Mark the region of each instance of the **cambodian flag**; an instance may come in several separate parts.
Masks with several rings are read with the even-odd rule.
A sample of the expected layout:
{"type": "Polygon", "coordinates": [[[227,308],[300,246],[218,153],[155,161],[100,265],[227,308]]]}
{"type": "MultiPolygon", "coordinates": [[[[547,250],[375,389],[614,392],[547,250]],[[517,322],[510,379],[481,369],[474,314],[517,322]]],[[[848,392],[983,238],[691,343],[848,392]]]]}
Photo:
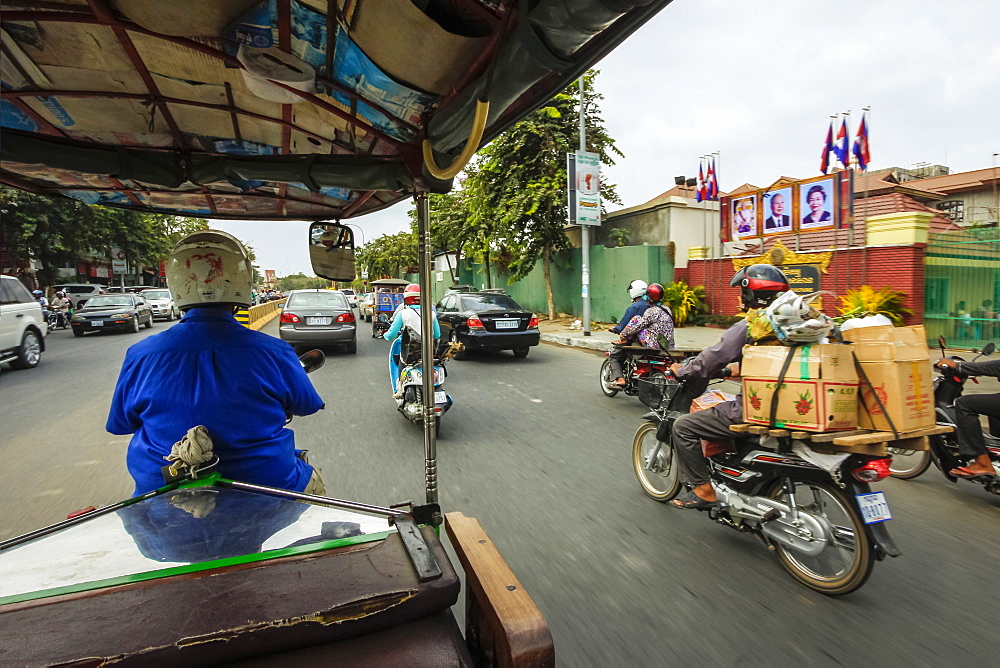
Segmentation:
{"type": "Polygon", "coordinates": [[[862,118],[853,147],[853,153],[857,161],[858,166],[861,171],[865,171],[870,161],[868,134],[866,119],[866,114],[862,118]]]}
{"type": "Polygon", "coordinates": [[[842,119],[842,124],[837,136],[837,142],[833,149],[839,161],[845,168],[849,167],[850,152],[849,149],[849,133],[846,126],[846,119],[842,119]]]}
{"type": "Polygon", "coordinates": [[[820,169],[823,174],[827,174],[830,164],[830,154],[833,149],[833,144],[832,123],[831,121],[828,131],[823,149],[821,153],[821,164],[820,169]]]}
{"type": "Polygon", "coordinates": [[[698,175],[696,197],[696,202],[701,202],[707,199],[706,192],[707,194],[706,185],[704,179],[703,165],[700,161],[698,175]]]}
{"type": "Polygon", "coordinates": [[[713,157],[709,165],[707,179],[708,183],[707,184],[708,191],[707,192],[707,199],[711,201],[718,199],[719,191],[715,166],[715,160],[713,157]]]}

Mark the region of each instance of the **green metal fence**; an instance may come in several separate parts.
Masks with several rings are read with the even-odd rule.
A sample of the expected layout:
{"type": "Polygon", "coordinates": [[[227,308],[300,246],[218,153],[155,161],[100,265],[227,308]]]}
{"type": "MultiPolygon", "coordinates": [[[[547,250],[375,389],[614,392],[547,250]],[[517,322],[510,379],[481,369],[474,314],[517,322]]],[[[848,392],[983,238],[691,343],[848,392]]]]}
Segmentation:
{"type": "Polygon", "coordinates": [[[980,348],[988,341],[1000,342],[1000,232],[995,228],[969,228],[930,235],[925,261],[925,323],[929,340],[935,341],[942,334],[951,346],[965,348],[980,348]]]}

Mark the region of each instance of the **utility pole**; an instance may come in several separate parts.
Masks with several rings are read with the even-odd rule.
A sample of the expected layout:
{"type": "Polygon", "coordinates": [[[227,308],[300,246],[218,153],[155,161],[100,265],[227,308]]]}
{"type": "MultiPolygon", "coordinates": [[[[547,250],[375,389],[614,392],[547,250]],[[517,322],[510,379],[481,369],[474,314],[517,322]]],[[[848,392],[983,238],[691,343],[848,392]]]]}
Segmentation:
{"type": "MultiPolygon", "coordinates": [[[[590,234],[589,225],[581,225],[582,261],[582,288],[583,310],[583,336],[591,336],[590,297],[589,292],[590,234]]],[[[579,108],[579,139],[581,152],[586,152],[586,134],[584,108],[584,76],[580,75],[579,82],[580,103],[579,108]]]]}

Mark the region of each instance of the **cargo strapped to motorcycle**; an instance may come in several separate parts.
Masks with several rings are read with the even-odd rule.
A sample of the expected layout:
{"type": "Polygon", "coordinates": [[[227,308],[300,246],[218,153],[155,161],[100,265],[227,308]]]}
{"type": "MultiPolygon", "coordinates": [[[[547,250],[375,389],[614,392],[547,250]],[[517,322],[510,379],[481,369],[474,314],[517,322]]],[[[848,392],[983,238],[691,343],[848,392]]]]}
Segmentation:
{"type": "MultiPolygon", "coordinates": [[[[868,388],[882,414],[885,418],[896,440],[900,440],[900,433],[897,429],[892,419],[861,364],[852,349],[852,357],[855,366],[862,381],[868,388]]],[[[861,406],[871,419],[872,415],[865,400],[863,392],[860,393],[860,402],[861,406]]],[[[872,422],[874,426],[874,420],[872,422]]]]}

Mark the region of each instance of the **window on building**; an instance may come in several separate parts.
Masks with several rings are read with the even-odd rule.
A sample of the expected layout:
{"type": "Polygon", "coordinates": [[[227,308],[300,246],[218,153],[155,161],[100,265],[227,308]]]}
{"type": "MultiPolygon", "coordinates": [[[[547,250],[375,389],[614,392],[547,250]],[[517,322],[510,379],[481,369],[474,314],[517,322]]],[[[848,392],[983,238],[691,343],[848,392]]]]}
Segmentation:
{"type": "Polygon", "coordinates": [[[964,202],[960,200],[951,200],[949,201],[939,202],[937,205],[937,209],[944,213],[947,216],[955,223],[962,223],[964,220],[964,202]]]}
{"type": "Polygon", "coordinates": [[[925,312],[929,314],[944,314],[949,313],[949,277],[926,277],[925,286],[925,312]]]}

